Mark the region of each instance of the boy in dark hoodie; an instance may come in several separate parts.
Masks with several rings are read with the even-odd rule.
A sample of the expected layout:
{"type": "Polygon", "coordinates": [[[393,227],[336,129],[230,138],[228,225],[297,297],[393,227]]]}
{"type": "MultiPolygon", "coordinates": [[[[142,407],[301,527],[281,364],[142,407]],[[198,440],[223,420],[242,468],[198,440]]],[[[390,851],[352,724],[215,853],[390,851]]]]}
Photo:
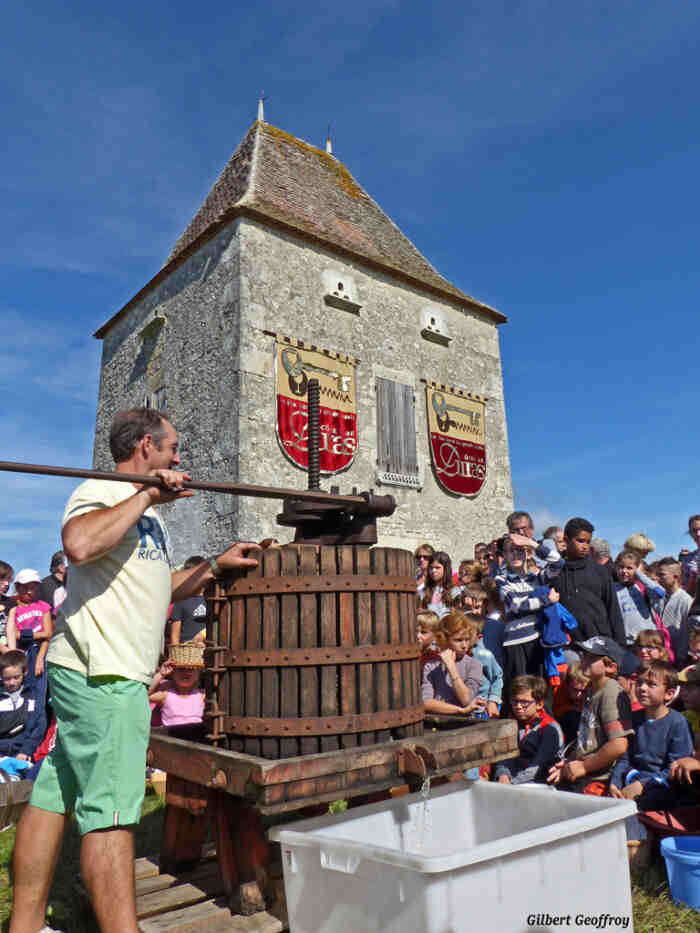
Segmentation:
{"type": "Polygon", "coordinates": [[[0,676],[2,683],[0,694],[0,756],[8,756],[30,761],[44,736],[44,719],[40,714],[37,697],[34,688],[23,683],[27,669],[27,658],[22,650],[10,650],[0,656],[0,676]]]}
{"type": "Polygon", "coordinates": [[[552,585],[559,594],[561,603],[578,621],[578,633],[572,632],[574,640],[583,641],[594,636],[610,637],[621,646],[626,645],[625,630],[611,576],[590,557],[590,544],[594,526],[584,518],[577,517],[568,520],[564,532],[567,550],[564,565],[552,585]]]}

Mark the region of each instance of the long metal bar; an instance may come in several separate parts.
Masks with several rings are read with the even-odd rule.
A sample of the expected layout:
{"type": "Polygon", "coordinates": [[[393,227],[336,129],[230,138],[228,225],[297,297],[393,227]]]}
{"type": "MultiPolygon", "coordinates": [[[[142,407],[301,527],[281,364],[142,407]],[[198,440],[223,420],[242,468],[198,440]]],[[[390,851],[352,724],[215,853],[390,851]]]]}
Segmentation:
{"type": "MultiPolygon", "coordinates": [[[[339,495],[313,490],[312,491],[262,486],[242,483],[228,483],[188,480],[182,484],[185,489],[215,492],[252,497],[284,500],[288,498],[313,502],[353,506],[366,504],[364,497],[357,495],[339,495]]],[[[162,486],[159,478],[153,476],[91,470],[14,462],[0,461],[0,471],[42,475],[105,480],[153,486],[162,486]]]]}

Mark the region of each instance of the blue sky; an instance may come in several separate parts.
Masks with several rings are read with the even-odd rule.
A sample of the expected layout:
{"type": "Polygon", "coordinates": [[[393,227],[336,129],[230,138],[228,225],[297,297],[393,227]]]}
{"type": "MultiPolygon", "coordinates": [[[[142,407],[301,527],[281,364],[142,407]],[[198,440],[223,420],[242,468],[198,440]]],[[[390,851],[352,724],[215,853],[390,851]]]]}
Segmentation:
{"type": "MultiPolygon", "coordinates": [[[[101,345],[90,335],[154,275],[255,116],[261,89],[265,89],[267,121],[320,146],[331,123],[335,154],[443,275],[461,288],[509,315],[501,337],[515,500],[544,524],[583,513],[617,548],[628,534],[642,529],[657,542],[659,556],[687,544],[686,517],[700,509],[692,465],[700,452],[694,421],[694,361],[700,357],[697,332],[700,121],[697,117],[700,6],[692,2],[483,2],[269,3],[250,9],[228,3],[124,2],[107,12],[81,0],[62,5],[27,1],[4,10],[0,62],[5,154],[0,178],[4,223],[0,232],[0,379],[3,402],[0,459],[90,466],[101,345]]],[[[73,481],[1,474],[0,557],[44,571],[59,542],[60,512],[73,481]]]]}

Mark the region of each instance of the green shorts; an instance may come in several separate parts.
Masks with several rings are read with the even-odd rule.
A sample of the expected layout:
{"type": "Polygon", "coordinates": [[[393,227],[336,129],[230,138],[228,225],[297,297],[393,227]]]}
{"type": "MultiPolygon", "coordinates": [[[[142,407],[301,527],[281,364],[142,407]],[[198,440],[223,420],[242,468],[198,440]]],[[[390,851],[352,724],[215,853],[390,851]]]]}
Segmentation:
{"type": "Polygon", "coordinates": [[[42,762],[31,797],[32,806],[56,813],[73,812],[81,834],[95,830],[138,823],[140,817],[145,787],[146,754],[150,730],[150,714],[146,686],[139,682],[117,677],[87,678],[85,674],[50,663],[47,667],[50,693],[57,722],[56,748],[42,762]]]}

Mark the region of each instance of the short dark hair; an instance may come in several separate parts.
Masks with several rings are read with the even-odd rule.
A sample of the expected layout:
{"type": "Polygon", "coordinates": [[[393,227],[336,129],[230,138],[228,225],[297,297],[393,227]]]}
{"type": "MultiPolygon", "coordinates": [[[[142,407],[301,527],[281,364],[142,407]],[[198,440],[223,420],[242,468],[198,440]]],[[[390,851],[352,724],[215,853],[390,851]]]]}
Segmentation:
{"type": "Polygon", "coordinates": [[[12,566],[8,563],[4,561],[0,560],[0,579],[4,580],[5,579],[10,578],[14,575],[14,571],[12,566]]]}
{"type": "Polygon", "coordinates": [[[20,667],[26,675],[28,666],[26,653],[18,649],[14,650],[9,650],[0,656],[0,672],[10,667],[20,667]]]}
{"type": "Polygon", "coordinates": [[[670,662],[659,659],[646,662],[637,672],[638,676],[648,673],[658,674],[662,679],[666,690],[675,690],[679,682],[678,677],[678,673],[670,662]]]}
{"type": "Polygon", "coordinates": [[[575,517],[567,521],[564,530],[565,537],[572,540],[579,532],[584,531],[592,534],[594,530],[594,526],[587,520],[581,517],[575,517]]]}
{"type": "Polygon", "coordinates": [[[656,562],[656,566],[659,570],[664,567],[671,567],[676,568],[680,573],[681,566],[680,562],[671,556],[668,556],[661,559],[656,562]]]}
{"type": "Polygon", "coordinates": [[[51,574],[55,570],[60,566],[67,563],[65,552],[61,550],[54,553],[51,559],[50,566],[50,570],[51,574]]]}
{"type": "Polygon", "coordinates": [[[509,694],[511,699],[520,693],[531,692],[534,700],[539,702],[544,701],[547,693],[547,685],[543,678],[530,675],[521,675],[514,678],[510,686],[510,690],[509,694]]]}
{"type": "Polygon", "coordinates": [[[114,460],[117,464],[129,459],[141,439],[147,434],[151,434],[156,445],[160,444],[166,433],[164,423],[167,419],[166,414],[149,408],[133,408],[118,412],[112,422],[109,438],[110,451],[114,460]]]}
{"type": "Polygon", "coordinates": [[[562,530],[559,526],[549,526],[543,533],[543,539],[551,539],[555,533],[562,530]]]}
{"type": "Polygon", "coordinates": [[[509,531],[512,531],[513,524],[520,519],[525,518],[527,519],[530,526],[534,527],[532,517],[525,511],[514,511],[507,517],[506,522],[509,531]]]}
{"type": "Polygon", "coordinates": [[[200,565],[206,561],[206,558],[202,556],[196,556],[196,555],[187,558],[184,562],[183,569],[190,569],[200,565]]]}

